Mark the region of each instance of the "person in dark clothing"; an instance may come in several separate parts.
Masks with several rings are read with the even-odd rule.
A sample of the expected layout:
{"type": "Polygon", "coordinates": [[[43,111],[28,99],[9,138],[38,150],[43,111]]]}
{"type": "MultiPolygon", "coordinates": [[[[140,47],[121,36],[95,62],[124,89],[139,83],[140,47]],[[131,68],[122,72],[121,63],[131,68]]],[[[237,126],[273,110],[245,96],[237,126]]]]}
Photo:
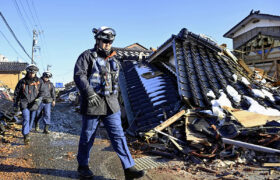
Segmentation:
{"type": "Polygon", "coordinates": [[[110,138],[113,147],[120,159],[123,167],[126,179],[140,178],[144,175],[144,171],[138,171],[134,166],[135,164],[128,148],[125,136],[121,125],[120,110],[118,99],[118,78],[120,67],[119,63],[114,56],[116,53],[111,50],[111,44],[112,44],[116,34],[113,28],[103,27],[97,29],[93,29],[93,33],[95,34],[96,43],[94,48],[84,51],[78,58],[74,70],[74,80],[80,92],[81,96],[82,129],[80,137],[79,146],[77,157],[78,165],[78,172],[81,177],[86,177],[88,178],[94,176],[88,165],[89,161],[89,154],[93,144],[98,126],[101,120],[103,122],[110,138]]]}
{"type": "Polygon", "coordinates": [[[55,89],[53,83],[49,80],[52,76],[52,74],[51,73],[47,71],[48,72],[44,72],[40,80],[42,86],[41,90],[42,90],[40,93],[42,97],[42,102],[40,105],[38,111],[37,109],[37,114],[35,120],[35,131],[38,132],[39,128],[39,122],[40,118],[43,117],[44,125],[44,132],[45,134],[49,134],[49,127],[51,123],[51,106],[55,107],[55,102],[56,98],[55,93],[55,89]],[[42,113],[42,117],[41,114],[42,113]]]}
{"type": "Polygon", "coordinates": [[[22,79],[20,80],[16,86],[14,93],[14,108],[16,109],[19,107],[22,112],[23,119],[22,126],[22,133],[24,137],[24,142],[27,146],[28,145],[30,141],[29,133],[32,126],[30,126],[36,115],[36,112],[41,102],[42,98],[39,93],[41,90],[41,85],[39,79],[35,74],[39,71],[38,67],[33,64],[32,64],[26,67],[26,76],[22,79]]]}

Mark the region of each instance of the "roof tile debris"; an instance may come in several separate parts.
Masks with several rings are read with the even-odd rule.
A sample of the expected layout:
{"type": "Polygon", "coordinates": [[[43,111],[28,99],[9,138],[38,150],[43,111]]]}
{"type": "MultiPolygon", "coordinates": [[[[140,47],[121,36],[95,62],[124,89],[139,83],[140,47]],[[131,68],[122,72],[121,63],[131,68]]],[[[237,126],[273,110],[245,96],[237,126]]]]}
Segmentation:
{"type": "Polygon", "coordinates": [[[269,88],[249,77],[247,71],[232,57],[227,54],[209,38],[200,36],[190,32],[186,29],[182,29],[177,35],[173,35],[144,61],[129,61],[123,60],[120,78],[121,90],[129,125],[128,132],[133,135],[143,137],[149,142],[163,143],[169,147],[173,147],[178,154],[185,154],[188,160],[196,163],[204,161],[200,159],[227,158],[236,158],[236,162],[240,161],[239,153],[247,159],[243,162],[250,162],[254,159],[260,162],[269,162],[269,156],[280,158],[274,153],[279,153],[280,113],[280,97],[277,90],[269,88]],[[255,151],[253,156],[247,156],[245,151],[234,147],[241,147],[255,151]],[[166,89],[163,94],[158,94],[162,89],[166,89]],[[265,153],[272,153],[272,155],[265,156],[265,153]]]}
{"type": "Polygon", "coordinates": [[[138,64],[131,61],[126,61],[122,63],[123,71],[120,76],[120,81],[122,92],[123,98],[127,98],[129,101],[125,101],[125,105],[126,109],[132,113],[132,117],[129,120],[130,127],[131,128],[127,129],[135,135],[135,132],[146,131],[158,125],[165,119],[175,114],[179,107],[180,100],[179,97],[178,92],[174,83],[168,75],[158,71],[156,67],[146,64],[138,67],[138,64]]]}

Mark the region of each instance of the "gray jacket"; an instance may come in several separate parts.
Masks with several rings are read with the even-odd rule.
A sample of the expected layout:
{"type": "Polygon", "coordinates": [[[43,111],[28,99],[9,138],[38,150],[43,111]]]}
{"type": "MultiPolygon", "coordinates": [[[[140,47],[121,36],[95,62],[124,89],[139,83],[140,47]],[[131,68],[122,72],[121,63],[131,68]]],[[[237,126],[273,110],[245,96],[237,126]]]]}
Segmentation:
{"type": "MultiPolygon", "coordinates": [[[[81,96],[81,113],[84,115],[107,115],[108,109],[109,108],[114,113],[119,112],[120,108],[118,100],[118,92],[114,94],[106,95],[106,96],[102,93],[96,92],[89,82],[92,75],[98,71],[96,66],[94,65],[97,60],[98,56],[95,49],[89,49],[82,53],[78,58],[75,65],[74,72],[74,80],[80,92],[81,96]],[[88,97],[95,93],[97,93],[102,98],[101,102],[99,106],[88,106],[88,97]]],[[[113,60],[112,59],[115,61],[117,60],[113,57],[109,60],[113,60]]],[[[119,69],[116,69],[117,73],[119,72],[119,69]]]]}
{"type": "Polygon", "coordinates": [[[41,77],[40,82],[42,87],[41,88],[40,94],[42,97],[42,102],[45,103],[50,103],[56,100],[55,89],[53,83],[49,81],[45,82],[41,77]]]}

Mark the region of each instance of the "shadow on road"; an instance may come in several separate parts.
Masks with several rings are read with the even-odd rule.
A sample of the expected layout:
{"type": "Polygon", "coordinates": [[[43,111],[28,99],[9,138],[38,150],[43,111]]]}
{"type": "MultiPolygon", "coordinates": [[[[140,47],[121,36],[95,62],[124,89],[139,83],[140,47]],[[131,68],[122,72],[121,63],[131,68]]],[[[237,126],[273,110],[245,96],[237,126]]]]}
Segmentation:
{"type": "MultiPolygon", "coordinates": [[[[0,171],[5,172],[28,172],[34,174],[43,175],[47,175],[51,176],[67,178],[72,179],[81,179],[79,180],[85,179],[78,176],[77,171],[65,170],[56,169],[44,168],[25,168],[20,166],[8,165],[1,165],[0,171]]],[[[87,180],[89,179],[92,180],[113,180],[111,179],[105,178],[102,176],[95,176],[92,178],[87,178],[87,180]]]]}

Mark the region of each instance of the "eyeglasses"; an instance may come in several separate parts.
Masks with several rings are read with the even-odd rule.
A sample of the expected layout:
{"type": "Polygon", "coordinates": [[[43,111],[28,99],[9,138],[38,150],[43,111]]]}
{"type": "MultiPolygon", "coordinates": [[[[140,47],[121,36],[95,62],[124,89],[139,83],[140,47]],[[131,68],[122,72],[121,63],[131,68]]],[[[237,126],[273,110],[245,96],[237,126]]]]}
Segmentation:
{"type": "Polygon", "coordinates": [[[112,44],[114,42],[112,40],[102,39],[102,42],[106,44],[112,44]]]}

